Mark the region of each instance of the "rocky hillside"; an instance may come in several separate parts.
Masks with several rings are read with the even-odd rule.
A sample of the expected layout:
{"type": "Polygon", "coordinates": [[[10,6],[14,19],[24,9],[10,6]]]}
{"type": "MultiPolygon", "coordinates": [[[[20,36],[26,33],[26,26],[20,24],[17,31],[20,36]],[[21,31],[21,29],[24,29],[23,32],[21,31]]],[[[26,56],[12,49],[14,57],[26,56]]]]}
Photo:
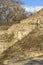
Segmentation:
{"type": "Polygon", "coordinates": [[[0,54],[1,52],[0,57],[0,62],[4,64],[6,64],[7,61],[7,63],[12,62],[12,64],[14,59],[14,62],[17,61],[26,59],[31,58],[36,56],[43,55],[42,51],[43,53],[43,9],[40,10],[40,11],[29,17],[29,18],[22,21],[21,22],[20,24],[15,24],[10,27],[9,28],[8,30],[4,31],[0,31],[0,47],[2,50],[3,51],[0,50],[0,54]]]}
{"type": "MultiPolygon", "coordinates": [[[[28,35],[32,30],[36,29],[36,31],[39,30],[40,32],[43,33],[42,29],[43,30],[43,9],[40,10],[40,11],[31,16],[25,20],[22,20],[21,23],[18,24],[14,24],[11,26],[7,30],[0,30],[0,45],[1,43],[4,43],[6,44],[5,47],[6,48],[6,45],[9,46],[10,44],[9,43],[11,43],[12,44],[13,41],[13,45],[15,41],[14,41],[14,39],[17,41],[17,40],[20,40],[25,37],[25,36],[28,35]],[[11,37],[11,36],[13,36],[11,37]],[[13,38],[12,38],[13,37],[13,38]],[[11,40],[12,39],[12,40],[11,40]]],[[[3,44],[1,45],[3,49],[3,44]]]]}
{"type": "Polygon", "coordinates": [[[38,20],[36,19],[43,21],[43,9],[39,10],[39,11],[28,18],[27,19],[27,20],[20,21],[22,22],[20,23],[28,23],[33,21],[34,23],[38,20]],[[28,22],[26,22],[26,21],[27,21],[28,22]]]}
{"type": "Polygon", "coordinates": [[[13,61],[16,62],[17,61],[24,60],[29,58],[36,57],[42,55],[43,55],[43,34],[40,33],[40,35],[38,30],[36,33],[36,29],[31,32],[29,34],[19,41],[18,41],[7,49],[7,50],[2,53],[0,57],[0,62],[3,62],[3,64],[6,64],[7,61],[7,65],[9,63],[13,63],[13,61]]]}

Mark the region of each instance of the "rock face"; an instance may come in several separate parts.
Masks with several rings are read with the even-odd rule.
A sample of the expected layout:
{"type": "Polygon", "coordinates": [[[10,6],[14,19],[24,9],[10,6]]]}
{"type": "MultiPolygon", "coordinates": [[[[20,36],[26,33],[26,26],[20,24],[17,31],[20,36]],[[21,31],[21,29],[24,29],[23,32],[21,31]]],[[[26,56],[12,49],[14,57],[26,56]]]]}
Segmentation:
{"type": "MultiPolygon", "coordinates": [[[[1,33],[0,35],[2,35],[2,36],[0,36],[0,40],[3,40],[3,41],[0,41],[0,43],[3,43],[2,45],[0,44],[3,47],[0,47],[0,48],[3,48],[4,46],[3,44],[5,44],[5,49],[4,50],[2,50],[1,54],[0,54],[0,62],[2,62],[3,61],[3,63],[7,62],[8,59],[8,62],[10,62],[10,60],[13,60],[14,59],[15,61],[18,61],[19,60],[27,59],[27,58],[34,57],[34,56],[43,55],[42,51],[43,52],[43,14],[42,13],[43,13],[43,9],[33,15],[27,19],[22,21],[22,20],[20,24],[14,24],[14,25],[12,25],[11,27],[9,27],[9,29],[7,30],[4,33],[1,33]],[[8,46],[6,47],[6,46],[8,46]],[[6,33],[6,34],[5,34],[6,33]],[[2,34],[3,34],[3,35],[2,34]],[[3,53],[2,53],[3,52],[3,53]],[[31,55],[30,55],[31,54],[31,55]]],[[[1,51],[1,50],[0,50],[1,51]]]]}

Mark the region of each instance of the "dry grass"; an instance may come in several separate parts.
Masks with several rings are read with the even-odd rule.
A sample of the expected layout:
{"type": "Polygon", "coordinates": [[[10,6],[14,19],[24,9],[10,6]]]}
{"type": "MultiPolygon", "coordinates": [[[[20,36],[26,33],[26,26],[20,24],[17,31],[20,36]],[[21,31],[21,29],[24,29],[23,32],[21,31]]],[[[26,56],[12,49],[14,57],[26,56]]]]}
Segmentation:
{"type": "Polygon", "coordinates": [[[7,42],[11,42],[14,37],[14,33],[8,34],[9,33],[5,33],[1,35],[0,36],[0,41],[3,40],[1,41],[7,42]]]}
{"type": "Polygon", "coordinates": [[[9,30],[7,29],[11,26],[5,25],[0,25],[0,30],[9,30]]]}
{"type": "Polygon", "coordinates": [[[30,57],[30,54],[32,52],[32,53],[34,52],[35,54],[36,52],[39,54],[39,52],[42,52],[43,51],[43,35],[40,36],[37,35],[37,33],[34,33],[33,31],[23,39],[15,43],[15,44],[10,47],[6,51],[2,53],[2,59],[4,60],[4,59],[7,59],[7,58],[13,58],[14,57],[14,58],[19,58],[20,56],[22,56],[22,59],[26,57],[26,58],[29,58],[30,57]],[[35,52],[35,51],[37,51],[35,52]],[[34,33],[34,34],[33,33],[34,33]]]}

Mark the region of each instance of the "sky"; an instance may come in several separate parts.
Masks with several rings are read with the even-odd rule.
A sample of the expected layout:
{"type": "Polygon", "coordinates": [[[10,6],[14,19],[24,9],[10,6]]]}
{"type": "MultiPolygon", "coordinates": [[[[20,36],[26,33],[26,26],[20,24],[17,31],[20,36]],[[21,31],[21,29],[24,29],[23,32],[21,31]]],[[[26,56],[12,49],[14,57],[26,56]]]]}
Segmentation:
{"type": "Polygon", "coordinates": [[[20,0],[27,6],[43,6],[43,0],[20,0]]]}
{"type": "Polygon", "coordinates": [[[21,0],[24,4],[24,6],[26,10],[30,10],[31,8],[32,12],[34,10],[34,11],[37,10],[41,10],[39,9],[43,8],[43,0],[21,0]],[[33,9],[33,10],[32,10],[32,9],[33,9]]]}

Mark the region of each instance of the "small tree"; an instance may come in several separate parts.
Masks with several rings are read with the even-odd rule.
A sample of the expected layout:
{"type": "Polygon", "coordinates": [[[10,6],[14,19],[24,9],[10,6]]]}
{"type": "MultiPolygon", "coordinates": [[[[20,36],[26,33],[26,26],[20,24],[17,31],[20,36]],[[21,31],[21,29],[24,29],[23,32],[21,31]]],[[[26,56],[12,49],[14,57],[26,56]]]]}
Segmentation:
{"type": "Polygon", "coordinates": [[[25,11],[22,7],[20,2],[18,1],[20,0],[0,0],[0,12],[1,10],[0,16],[0,20],[1,24],[8,25],[12,25],[13,23],[17,23],[21,21],[21,20],[25,18],[25,14],[24,13],[25,11]]]}

